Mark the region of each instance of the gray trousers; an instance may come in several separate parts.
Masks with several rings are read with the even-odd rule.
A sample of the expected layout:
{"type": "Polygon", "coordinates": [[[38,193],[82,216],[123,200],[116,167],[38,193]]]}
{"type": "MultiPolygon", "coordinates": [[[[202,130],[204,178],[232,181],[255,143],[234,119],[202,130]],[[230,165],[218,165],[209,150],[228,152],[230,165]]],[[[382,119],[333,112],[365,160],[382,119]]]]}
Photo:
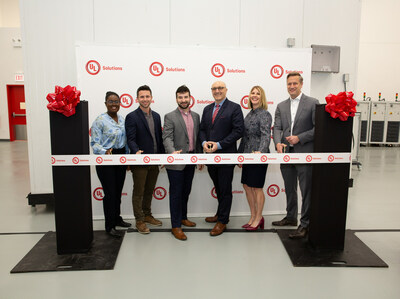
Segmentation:
{"type": "Polygon", "coordinates": [[[284,181],[287,203],[287,208],[286,206],[287,213],[286,217],[290,220],[297,220],[298,212],[298,197],[297,193],[298,185],[299,180],[300,189],[302,197],[302,204],[300,224],[304,227],[308,227],[309,223],[310,211],[311,194],[312,180],[312,165],[298,164],[281,164],[281,171],[284,181]]]}

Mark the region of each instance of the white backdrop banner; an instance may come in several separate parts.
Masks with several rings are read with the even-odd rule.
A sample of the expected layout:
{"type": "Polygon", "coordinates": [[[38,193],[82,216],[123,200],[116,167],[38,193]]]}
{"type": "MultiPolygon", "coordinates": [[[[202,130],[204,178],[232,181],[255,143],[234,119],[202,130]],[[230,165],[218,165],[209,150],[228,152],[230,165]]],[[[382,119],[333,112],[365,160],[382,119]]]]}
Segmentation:
{"type": "MultiPolygon", "coordinates": [[[[285,49],[227,48],[182,47],[127,46],[79,45],[76,48],[78,81],[77,87],[82,93],[81,99],[89,101],[89,125],[100,114],[107,110],[104,104],[106,91],[113,91],[121,95],[121,108],[119,113],[124,117],[137,108],[136,91],[139,86],[146,84],[152,89],[153,101],[151,108],[160,114],[162,119],[166,113],[176,109],[175,90],[184,84],[190,88],[192,97],[191,102],[192,110],[202,115],[203,108],[214,101],[210,89],[213,82],[220,80],[225,82],[228,90],[226,97],[242,106],[244,117],[248,112],[247,107],[248,95],[252,86],[259,85],[263,87],[266,93],[269,111],[273,117],[278,103],[288,98],[286,87],[286,74],[292,71],[299,71],[304,78],[303,92],[310,95],[311,65],[311,49],[285,49]]],[[[188,210],[189,216],[209,216],[215,214],[217,202],[214,188],[206,170],[200,171],[196,170],[188,210]]],[[[284,186],[278,164],[270,164],[268,168],[266,180],[264,187],[266,198],[264,214],[285,213],[286,203],[284,186]]],[[[168,194],[169,184],[165,168],[160,173],[154,193],[152,208],[153,214],[158,217],[169,217],[169,201],[168,194]]],[[[236,166],[233,181],[233,202],[231,215],[249,215],[248,205],[241,182],[241,170],[236,166]]],[[[103,191],[93,166],[91,173],[93,196],[93,218],[103,218],[102,203],[103,191]]],[[[131,198],[133,186],[132,175],[127,173],[122,199],[121,214],[125,217],[133,217],[131,198]]],[[[271,141],[271,153],[275,152],[271,141]]]]}

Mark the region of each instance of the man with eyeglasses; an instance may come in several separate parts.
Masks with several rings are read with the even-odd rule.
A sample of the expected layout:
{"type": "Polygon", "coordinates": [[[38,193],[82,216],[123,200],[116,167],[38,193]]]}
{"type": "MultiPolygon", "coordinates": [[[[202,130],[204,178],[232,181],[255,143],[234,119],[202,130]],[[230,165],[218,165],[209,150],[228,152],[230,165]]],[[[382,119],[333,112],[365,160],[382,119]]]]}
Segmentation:
{"type": "MultiPolygon", "coordinates": [[[[237,147],[236,143],[243,135],[244,122],[243,115],[240,105],[232,102],[226,98],[227,89],[225,83],[221,81],[213,82],[211,89],[215,102],[209,105],[204,108],[200,125],[200,130],[199,137],[205,153],[237,153],[237,147]]],[[[207,165],[208,171],[215,187],[218,201],[218,205],[217,214],[213,217],[206,217],[206,222],[217,222],[209,234],[212,236],[217,236],[221,234],[225,231],[229,218],[232,202],[232,184],[234,169],[235,165],[220,164],[222,165],[207,165]]]]}

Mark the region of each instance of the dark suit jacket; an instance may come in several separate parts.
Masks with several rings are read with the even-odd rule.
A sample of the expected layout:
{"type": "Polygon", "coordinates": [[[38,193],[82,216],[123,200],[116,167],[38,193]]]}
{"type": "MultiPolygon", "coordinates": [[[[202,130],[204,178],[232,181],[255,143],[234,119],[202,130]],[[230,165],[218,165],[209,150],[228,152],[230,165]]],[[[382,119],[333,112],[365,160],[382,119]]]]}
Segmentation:
{"type": "Polygon", "coordinates": [[[153,141],[147,121],[143,112],[140,107],[128,114],[125,119],[125,127],[127,138],[127,143],[129,147],[131,154],[135,154],[137,151],[141,150],[144,152],[141,154],[156,154],[165,153],[165,152],[162,140],[161,123],[160,115],[152,110],[151,111],[153,118],[154,122],[155,136],[157,144],[157,153],[154,152],[154,146],[153,141]]]}
{"type": "Polygon", "coordinates": [[[278,143],[283,143],[290,146],[285,137],[293,135],[298,136],[300,141],[294,145],[294,152],[302,153],[313,152],[314,131],[315,121],[315,106],[319,103],[317,99],[302,94],[294,121],[293,132],[291,132],[291,114],[290,110],[291,102],[290,98],[278,104],[275,114],[275,120],[274,124],[273,137],[275,145],[278,143]]]}
{"type": "Polygon", "coordinates": [[[214,105],[214,103],[206,106],[203,111],[200,127],[200,135],[199,135],[201,144],[205,141],[210,141],[219,142],[222,148],[222,149],[216,151],[220,153],[237,153],[237,146],[236,142],[243,136],[244,130],[244,121],[241,106],[226,99],[224,103],[221,107],[213,123],[212,122],[212,116],[214,105]]]}
{"type": "MultiPolygon", "coordinates": [[[[187,130],[185,122],[179,109],[178,108],[173,111],[165,115],[164,120],[164,129],[162,134],[164,147],[165,147],[166,153],[171,153],[177,150],[182,150],[182,154],[188,152],[189,148],[189,139],[187,130]]],[[[201,152],[201,147],[198,138],[200,120],[200,116],[195,112],[191,111],[191,115],[193,120],[194,130],[194,143],[195,147],[194,151],[198,153],[201,152]]],[[[184,169],[186,165],[165,165],[166,169],[180,170],[184,169]]]]}

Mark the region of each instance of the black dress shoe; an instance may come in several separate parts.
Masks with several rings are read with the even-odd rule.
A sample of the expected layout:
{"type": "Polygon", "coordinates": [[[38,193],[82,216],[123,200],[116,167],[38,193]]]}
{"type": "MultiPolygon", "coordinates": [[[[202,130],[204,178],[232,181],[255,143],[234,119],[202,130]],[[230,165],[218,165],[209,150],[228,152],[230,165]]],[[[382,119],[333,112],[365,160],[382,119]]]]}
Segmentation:
{"type": "Polygon", "coordinates": [[[282,220],[278,221],[274,221],[273,220],[272,225],[277,226],[297,226],[297,220],[291,220],[287,219],[287,217],[283,218],[282,220]]]}
{"type": "Polygon", "coordinates": [[[303,227],[300,225],[297,230],[293,233],[289,234],[289,238],[294,239],[299,239],[304,238],[306,237],[308,233],[308,229],[307,227],[303,227]]]}
{"type": "Polygon", "coordinates": [[[120,222],[115,225],[121,227],[127,227],[125,228],[130,227],[133,225],[130,223],[126,222],[122,220],[120,222]]]}
{"type": "Polygon", "coordinates": [[[108,234],[111,236],[118,238],[122,237],[123,233],[119,231],[118,231],[114,228],[110,229],[112,230],[107,231],[107,235],[108,234]]]}

